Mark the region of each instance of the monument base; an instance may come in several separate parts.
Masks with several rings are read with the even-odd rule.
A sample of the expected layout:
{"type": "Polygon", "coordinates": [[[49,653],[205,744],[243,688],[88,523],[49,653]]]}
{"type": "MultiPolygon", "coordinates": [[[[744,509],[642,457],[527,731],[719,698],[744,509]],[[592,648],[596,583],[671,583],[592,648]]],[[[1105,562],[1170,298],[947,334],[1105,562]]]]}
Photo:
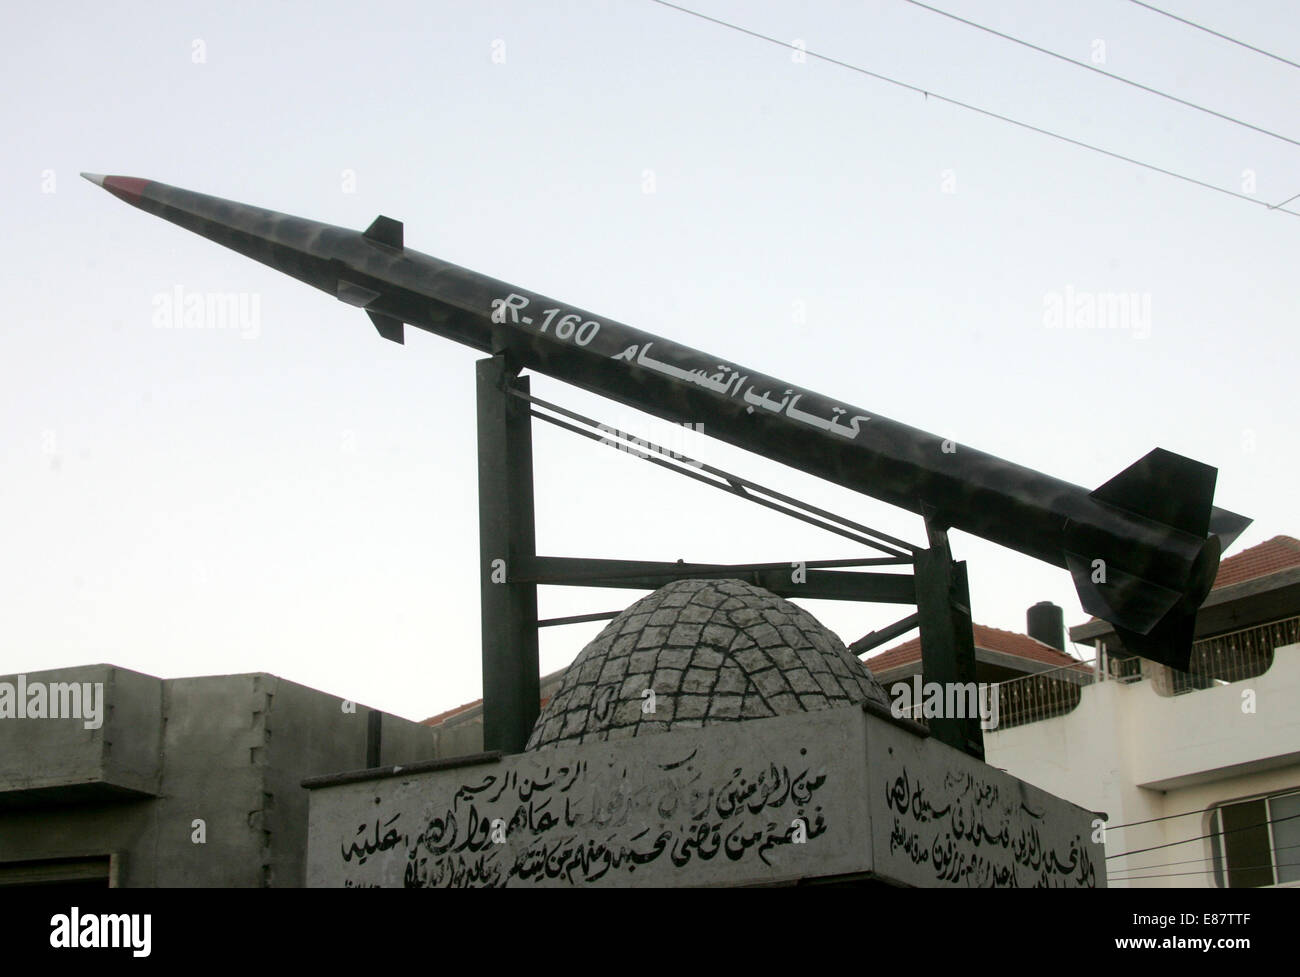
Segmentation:
{"type": "Polygon", "coordinates": [[[641,886],[761,885],[852,878],[919,887],[1105,887],[1104,848],[1092,840],[1094,814],[889,720],[852,706],[524,753],[421,765],[440,769],[388,768],[306,781],[311,790],[307,884],[319,887],[641,886]]]}

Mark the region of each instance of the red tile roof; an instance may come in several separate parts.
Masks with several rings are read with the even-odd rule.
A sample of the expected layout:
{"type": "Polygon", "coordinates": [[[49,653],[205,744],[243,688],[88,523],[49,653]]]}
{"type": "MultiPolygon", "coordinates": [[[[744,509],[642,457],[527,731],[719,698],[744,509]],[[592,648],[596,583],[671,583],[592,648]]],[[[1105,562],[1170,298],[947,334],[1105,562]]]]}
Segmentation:
{"type": "Polygon", "coordinates": [[[1284,535],[1280,535],[1221,561],[1213,587],[1218,588],[1265,576],[1284,569],[1300,566],[1300,540],[1284,535]]]}
{"type": "MultiPolygon", "coordinates": [[[[1057,666],[1077,664],[1079,660],[1026,635],[973,623],[973,629],[976,648],[999,652],[1037,662],[1057,666]]],[[[921,661],[920,637],[918,637],[863,660],[874,673],[880,673],[897,666],[921,661]]]]}
{"type": "Polygon", "coordinates": [[[436,726],[448,719],[481,704],[483,700],[479,699],[472,702],[463,704],[423,720],[420,724],[428,726],[436,726]]]}

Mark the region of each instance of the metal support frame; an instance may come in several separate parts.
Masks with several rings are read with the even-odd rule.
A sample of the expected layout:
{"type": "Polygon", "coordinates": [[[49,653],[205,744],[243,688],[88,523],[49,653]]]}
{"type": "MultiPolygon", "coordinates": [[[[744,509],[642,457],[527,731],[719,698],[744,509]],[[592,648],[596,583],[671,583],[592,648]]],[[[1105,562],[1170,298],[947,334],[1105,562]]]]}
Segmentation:
{"type": "MultiPolygon", "coordinates": [[[[649,461],[872,547],[885,556],[860,559],[732,565],[547,557],[536,554],[531,425],[533,416],[626,451],[630,436],[530,395],[529,382],[502,353],[476,363],[477,391],[484,749],[511,753],[522,752],[540,710],[538,628],[612,619],[619,610],[539,621],[536,590],[540,584],[653,590],[680,579],[737,577],[780,596],[917,605],[917,612],[852,644],[857,655],[919,626],[921,634],[924,680],[945,683],[975,682],[975,661],[965,564],[952,562],[945,529],[926,520],[930,549],[921,549],[739,477],[636,439],[631,450],[649,461]],[[851,571],[847,568],[910,565],[914,574],[851,571]],[[598,436],[571,423],[572,419],[603,432],[598,436]],[[567,421],[537,411],[538,405],[563,416],[567,421]]],[[[930,733],[945,743],[983,760],[982,733],[978,715],[966,719],[930,718],[930,733]]]]}
{"type": "Polygon", "coordinates": [[[528,394],[529,383],[502,353],[476,363],[477,420],[484,750],[517,753],[524,748],[540,710],[537,586],[512,576],[519,563],[536,557],[531,422],[524,403],[507,394],[512,389],[528,394]]]}
{"type": "MultiPolygon", "coordinates": [[[[816,563],[803,563],[798,582],[793,581],[792,563],[724,565],[552,557],[539,557],[517,563],[520,580],[536,584],[655,590],[678,579],[729,578],[744,580],[784,597],[795,596],[818,599],[910,603],[915,601],[913,579],[910,575],[861,572],[840,572],[816,569],[816,563]]],[[[854,563],[871,561],[844,561],[854,563]]]]}
{"type": "Polygon", "coordinates": [[[900,562],[910,562],[910,554],[916,549],[911,544],[806,503],[742,477],[711,466],[539,398],[515,392],[514,396],[552,413],[535,410],[531,412],[533,417],[618,450],[627,452],[656,465],[844,537],[896,558],[900,562]]]}

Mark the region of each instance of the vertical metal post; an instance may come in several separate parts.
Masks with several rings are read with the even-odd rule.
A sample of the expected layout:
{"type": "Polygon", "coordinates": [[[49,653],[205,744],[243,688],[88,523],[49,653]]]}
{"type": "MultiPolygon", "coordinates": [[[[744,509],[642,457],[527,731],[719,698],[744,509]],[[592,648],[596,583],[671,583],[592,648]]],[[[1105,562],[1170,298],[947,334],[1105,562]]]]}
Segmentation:
{"type": "Polygon", "coordinates": [[[518,368],[508,363],[504,353],[476,363],[484,749],[515,753],[522,752],[540,710],[536,584],[510,582],[519,558],[536,556],[532,462],[531,419],[526,402],[510,395],[509,387],[528,394],[529,380],[518,376],[518,368]]]}
{"type": "Polygon", "coordinates": [[[957,695],[957,687],[978,689],[966,563],[952,561],[945,528],[933,526],[928,517],[926,523],[930,547],[915,554],[915,576],[922,654],[922,677],[925,684],[937,683],[944,692],[945,707],[941,716],[926,718],[931,734],[941,741],[980,760],[984,759],[982,730],[978,708],[970,715],[970,696],[957,695]],[[948,705],[959,700],[966,706],[963,718],[948,714],[948,705]]]}

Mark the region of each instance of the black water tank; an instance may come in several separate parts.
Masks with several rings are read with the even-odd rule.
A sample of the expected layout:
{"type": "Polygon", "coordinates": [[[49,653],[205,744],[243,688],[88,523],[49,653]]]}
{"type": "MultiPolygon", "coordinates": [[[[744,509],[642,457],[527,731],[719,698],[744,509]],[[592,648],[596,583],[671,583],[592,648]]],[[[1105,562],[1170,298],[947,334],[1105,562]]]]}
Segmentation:
{"type": "Polygon", "coordinates": [[[1063,612],[1059,606],[1047,601],[1040,601],[1027,610],[1027,631],[1028,635],[1063,652],[1065,652],[1063,612]]]}

